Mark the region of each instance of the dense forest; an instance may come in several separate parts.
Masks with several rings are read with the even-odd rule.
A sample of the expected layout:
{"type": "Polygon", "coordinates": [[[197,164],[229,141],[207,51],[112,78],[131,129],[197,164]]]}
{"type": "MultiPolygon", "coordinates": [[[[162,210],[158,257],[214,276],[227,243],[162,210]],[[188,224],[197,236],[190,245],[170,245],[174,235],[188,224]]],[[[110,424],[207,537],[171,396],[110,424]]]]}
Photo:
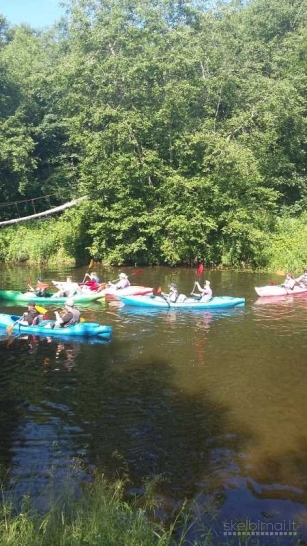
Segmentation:
{"type": "Polygon", "coordinates": [[[53,27],[39,31],[26,25],[12,26],[0,13],[0,221],[28,214],[50,208],[84,195],[88,198],[59,216],[0,229],[0,261],[37,259],[46,261],[59,254],[79,260],[90,256],[109,264],[192,264],[198,262],[250,267],[305,265],[307,251],[304,247],[307,219],[307,119],[307,0],[264,0],[221,2],[191,2],[187,0],[67,0],[66,16],[53,27]]]}

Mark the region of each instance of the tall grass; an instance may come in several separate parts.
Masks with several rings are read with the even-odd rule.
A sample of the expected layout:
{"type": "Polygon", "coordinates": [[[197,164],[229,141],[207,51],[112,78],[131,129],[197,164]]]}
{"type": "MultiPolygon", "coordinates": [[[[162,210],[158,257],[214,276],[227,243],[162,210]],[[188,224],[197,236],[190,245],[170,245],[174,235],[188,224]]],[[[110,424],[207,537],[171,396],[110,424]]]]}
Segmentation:
{"type": "Polygon", "coordinates": [[[5,263],[19,263],[23,262],[41,264],[47,264],[65,263],[69,265],[74,265],[77,260],[82,258],[88,259],[88,254],[86,250],[88,243],[88,239],[86,233],[86,227],[84,226],[80,217],[65,214],[59,218],[49,218],[45,220],[35,220],[29,223],[19,224],[4,228],[0,231],[0,262],[5,263]]]}
{"type": "Polygon", "coordinates": [[[307,212],[298,218],[285,217],[279,219],[277,225],[277,232],[272,233],[268,259],[268,268],[272,271],[281,271],[286,272],[290,271],[296,274],[300,274],[307,265],[307,212]]]}
{"type": "MultiPolygon", "coordinates": [[[[32,508],[29,497],[24,497],[20,510],[16,512],[12,504],[2,496],[0,511],[0,546],[235,546],[260,546],[261,542],[253,537],[243,536],[229,539],[214,531],[214,527],[202,527],[199,518],[194,517],[192,512],[185,503],[178,512],[172,515],[171,521],[167,527],[150,519],[148,514],[154,515],[153,509],[156,505],[149,487],[142,498],[128,503],[124,497],[124,482],[119,480],[112,483],[108,482],[103,475],[96,475],[92,483],[86,485],[82,495],[76,500],[73,494],[66,492],[51,505],[47,513],[42,514],[32,508]]],[[[292,545],[297,545],[298,541],[294,539],[292,545]]],[[[278,539],[271,544],[279,544],[278,539]]]]}
{"type": "MultiPolygon", "coordinates": [[[[49,218],[45,220],[36,220],[32,222],[10,226],[0,231],[0,263],[15,263],[26,262],[30,264],[45,264],[54,265],[58,263],[70,265],[87,262],[89,258],[88,251],[91,245],[91,240],[85,220],[83,216],[68,211],[58,218],[49,218]]],[[[276,222],[274,232],[258,233],[254,241],[250,260],[251,268],[273,272],[279,270],[284,272],[291,271],[299,274],[307,264],[307,212],[297,218],[292,218],[288,216],[280,217],[276,222]]],[[[233,265],[233,257],[230,250],[229,255],[223,258],[223,262],[229,266],[233,265]]],[[[236,267],[241,267],[238,261],[236,267]]]]}

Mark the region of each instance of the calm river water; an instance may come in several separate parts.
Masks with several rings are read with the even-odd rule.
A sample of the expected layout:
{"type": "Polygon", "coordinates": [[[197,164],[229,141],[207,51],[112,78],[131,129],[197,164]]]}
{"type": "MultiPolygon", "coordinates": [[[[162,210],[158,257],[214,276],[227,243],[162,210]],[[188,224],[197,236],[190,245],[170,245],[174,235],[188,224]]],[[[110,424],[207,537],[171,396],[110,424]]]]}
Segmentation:
{"type": "MultiPolygon", "coordinates": [[[[48,504],[49,496],[59,491],[69,467],[74,466],[78,477],[85,477],[84,467],[98,468],[111,476],[127,471],[131,479],[131,492],[137,492],[147,477],[161,476],[159,491],[165,511],[169,512],[185,498],[195,502],[194,509],[201,521],[205,521],[205,507],[213,505],[217,532],[222,533],[231,522],[250,520],[255,525],[269,522],[279,530],[296,521],[302,536],[306,539],[307,493],[307,435],[305,431],[307,416],[307,297],[287,297],[283,300],[269,303],[258,301],[253,286],[267,284],[271,279],[281,283],[281,278],[273,275],[220,271],[205,271],[205,277],[210,279],[214,295],[245,296],[246,307],[217,312],[166,310],[149,311],[100,303],[80,307],[84,318],[112,325],[114,329],[113,339],[109,344],[62,343],[54,339],[33,337],[7,338],[2,331],[0,378],[0,462],[6,473],[7,483],[13,483],[20,494],[27,492],[39,499],[40,507],[48,504]]],[[[167,287],[170,282],[177,282],[181,292],[189,294],[197,277],[194,269],[143,268],[142,272],[130,279],[136,284],[167,287]]],[[[63,279],[69,270],[30,270],[26,268],[1,266],[2,288],[22,289],[29,277],[34,281],[40,273],[47,279],[63,279]]],[[[106,270],[98,265],[97,270],[103,280],[115,279],[119,270],[106,270]]],[[[23,313],[24,307],[12,307],[0,302],[0,312],[23,313]]],[[[75,279],[81,281],[85,272],[85,268],[73,270],[75,279]]],[[[286,533],[281,533],[278,543],[287,544],[286,533]]],[[[124,269],[129,275],[137,269],[124,269]]]]}

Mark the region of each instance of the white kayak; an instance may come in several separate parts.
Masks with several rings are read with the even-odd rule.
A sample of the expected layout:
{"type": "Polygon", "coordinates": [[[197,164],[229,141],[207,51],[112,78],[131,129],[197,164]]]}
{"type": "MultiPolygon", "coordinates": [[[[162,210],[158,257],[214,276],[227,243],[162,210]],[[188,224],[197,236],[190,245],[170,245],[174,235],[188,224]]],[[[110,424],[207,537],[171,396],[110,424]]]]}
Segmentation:
{"type": "Polygon", "coordinates": [[[296,286],[292,289],[283,287],[282,285],[266,285],[268,286],[256,287],[255,288],[256,293],[261,297],[269,297],[289,295],[298,295],[307,294],[307,286],[296,286]]]}

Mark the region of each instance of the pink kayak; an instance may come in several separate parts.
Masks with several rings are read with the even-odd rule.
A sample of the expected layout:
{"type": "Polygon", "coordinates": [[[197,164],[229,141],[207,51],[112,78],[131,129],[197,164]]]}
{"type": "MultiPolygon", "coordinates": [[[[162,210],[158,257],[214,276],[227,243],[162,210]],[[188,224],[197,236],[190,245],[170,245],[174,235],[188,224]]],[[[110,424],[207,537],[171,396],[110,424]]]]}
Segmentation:
{"type": "Polygon", "coordinates": [[[108,287],[101,291],[101,293],[107,296],[114,297],[126,296],[147,295],[152,293],[154,288],[150,287],[142,286],[137,286],[129,285],[131,286],[121,289],[117,289],[113,287],[108,287]]]}
{"type": "Polygon", "coordinates": [[[307,286],[296,286],[292,289],[288,288],[284,288],[283,286],[279,285],[269,285],[261,287],[255,287],[255,290],[259,297],[265,297],[283,296],[288,295],[300,295],[307,294],[307,286]]]}

